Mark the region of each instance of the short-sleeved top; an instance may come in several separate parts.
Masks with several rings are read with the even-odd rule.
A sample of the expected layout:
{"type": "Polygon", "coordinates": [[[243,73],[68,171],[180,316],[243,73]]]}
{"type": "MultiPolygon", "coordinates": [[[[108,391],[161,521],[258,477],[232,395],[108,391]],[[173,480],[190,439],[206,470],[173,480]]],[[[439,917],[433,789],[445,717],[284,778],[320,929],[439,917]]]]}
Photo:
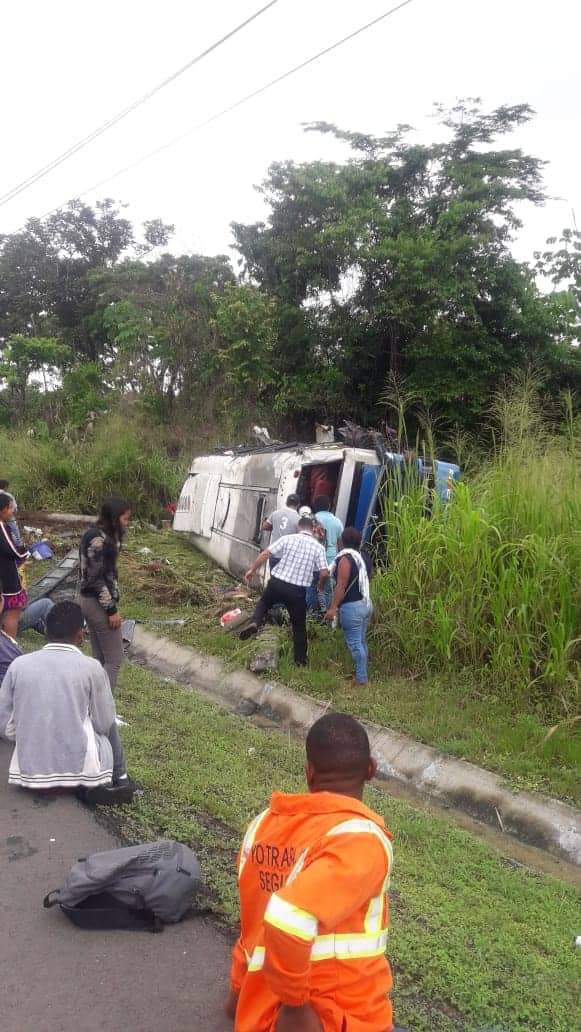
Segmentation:
{"type": "Polygon", "coordinates": [[[301,531],[296,534],[284,536],[268,549],[271,554],[280,559],[273,572],[273,579],[280,580],[293,585],[303,587],[310,587],[315,574],[328,569],[324,547],[308,532],[301,531]]]}
{"type": "Polygon", "coordinates": [[[296,533],[298,529],[299,515],[297,510],[287,507],[283,507],[271,513],[267,518],[272,527],[270,542],[271,545],[276,543],[281,537],[296,533]]]}
{"type": "Polygon", "coordinates": [[[336,557],[338,550],[338,542],[344,528],[341,520],[332,513],[327,511],[321,511],[315,514],[316,519],[324,528],[326,532],[326,555],[328,563],[331,563],[336,557]]]}

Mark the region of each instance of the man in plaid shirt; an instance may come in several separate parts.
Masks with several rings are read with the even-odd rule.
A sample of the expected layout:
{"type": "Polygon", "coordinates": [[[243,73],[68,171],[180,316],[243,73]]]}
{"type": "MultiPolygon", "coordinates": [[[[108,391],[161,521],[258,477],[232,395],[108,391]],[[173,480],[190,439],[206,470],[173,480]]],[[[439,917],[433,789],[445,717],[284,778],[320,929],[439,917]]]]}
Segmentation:
{"type": "Polygon", "coordinates": [[[306,604],[306,590],[312,583],[315,574],[319,574],[319,590],[322,590],[329,576],[329,571],[324,547],[314,537],[314,521],[308,517],[302,517],[299,522],[297,534],[282,537],[267,549],[261,552],[245,575],[245,581],[250,584],[256,572],[273,556],[279,559],[273,571],[268,584],[257,605],[250,624],[239,634],[242,641],[256,634],[269,609],[276,605],[284,605],[288,610],[292,626],[295,664],[305,666],[307,658],[306,604]]]}

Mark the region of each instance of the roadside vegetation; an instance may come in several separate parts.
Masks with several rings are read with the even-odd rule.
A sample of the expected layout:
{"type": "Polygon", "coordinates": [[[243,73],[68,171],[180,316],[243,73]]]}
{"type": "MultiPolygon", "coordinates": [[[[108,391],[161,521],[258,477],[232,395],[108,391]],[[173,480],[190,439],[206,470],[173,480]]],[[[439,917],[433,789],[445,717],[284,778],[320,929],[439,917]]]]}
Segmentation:
{"type": "MultiPolygon", "coordinates": [[[[547,737],[557,721],[535,691],[505,685],[494,691],[480,668],[428,672],[424,667],[393,672],[397,665],[376,636],[386,634],[377,616],[372,638],[370,686],[361,690],[347,680],[352,665],[341,635],[314,623],[309,625],[310,645],[309,667],[299,670],[293,665],[289,634],[280,631],[281,653],[279,669],[275,676],[297,690],[330,702],[334,707],[408,733],[452,755],[459,756],[503,774],[513,787],[540,791],[581,804],[581,739],[578,724],[561,722],[559,728],[547,737]]],[[[225,607],[221,593],[235,582],[192,548],[187,541],[171,532],[155,533],[140,529],[129,536],[122,560],[122,583],[125,615],[143,620],[149,629],[223,658],[236,665],[246,666],[253,654],[253,646],[220,629],[219,618],[225,607]],[[143,547],[151,550],[147,555],[140,554],[143,547]]],[[[391,620],[389,609],[382,619],[391,620]]]]}
{"type": "Polygon", "coordinates": [[[187,466],[187,461],[169,457],[170,436],[158,427],[153,427],[144,414],[138,410],[132,413],[126,406],[124,411],[112,412],[96,425],[94,435],[73,435],[68,439],[59,441],[40,428],[33,437],[13,429],[0,429],[0,448],[2,477],[8,478],[22,510],[38,511],[42,509],[67,512],[95,513],[102,499],[111,493],[130,498],[136,510],[144,519],[158,521],[163,514],[164,506],[178,497],[187,466]]]}
{"type": "MultiPolygon", "coordinates": [[[[575,1026],[578,959],[572,945],[581,917],[577,890],[504,859],[473,836],[372,788],[366,802],[382,814],[395,837],[395,862],[391,908],[389,954],[395,973],[394,1005],[397,1020],[418,1032],[480,1032],[490,1028],[522,1032],[571,1032],[575,1026]]],[[[237,923],[235,856],[247,821],[265,806],[273,789],[303,791],[303,746],[279,732],[257,728],[176,685],[137,667],[123,668],[117,705],[130,726],[122,728],[131,770],[147,791],[121,818],[126,836],[143,839],[164,835],[192,843],[200,855],[214,909],[230,927],[237,923]]]]}

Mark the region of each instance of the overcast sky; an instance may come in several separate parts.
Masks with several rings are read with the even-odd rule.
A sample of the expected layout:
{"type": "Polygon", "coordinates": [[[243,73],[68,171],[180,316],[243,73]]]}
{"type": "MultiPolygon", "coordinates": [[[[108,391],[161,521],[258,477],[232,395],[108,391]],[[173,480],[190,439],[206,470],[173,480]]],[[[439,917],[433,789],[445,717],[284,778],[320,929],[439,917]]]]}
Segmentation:
{"type": "MultiPolygon", "coordinates": [[[[265,216],[263,202],[253,187],[264,178],[270,161],[340,158],[346,153],[331,138],[302,131],[301,123],[318,120],[332,121],[344,128],[380,133],[404,121],[413,125],[422,141],[433,138],[438,130],[429,116],[433,102],[453,103],[459,96],[481,96],[486,106],[527,102],[537,110],[536,119],[513,138],[522,147],[547,161],[546,184],[552,199],[543,210],[524,209],[525,225],[514,251],[527,260],[546,238],[572,223],[573,208],[581,225],[581,191],[579,169],[581,63],[579,59],[581,8],[574,0],[415,0],[409,5],[363,35],[253,101],[86,197],[89,202],[108,195],[128,203],[128,214],[137,222],[157,216],[177,226],[171,250],[231,254],[230,221],[254,221],[265,216]]],[[[0,74],[2,105],[0,195],[157,83],[264,4],[264,0],[102,0],[97,4],[68,0],[23,0],[3,5],[0,74]]],[[[393,6],[394,0],[281,0],[245,30],[110,131],[0,210],[0,232],[14,232],[29,215],[42,215],[209,116],[393,6]]]]}

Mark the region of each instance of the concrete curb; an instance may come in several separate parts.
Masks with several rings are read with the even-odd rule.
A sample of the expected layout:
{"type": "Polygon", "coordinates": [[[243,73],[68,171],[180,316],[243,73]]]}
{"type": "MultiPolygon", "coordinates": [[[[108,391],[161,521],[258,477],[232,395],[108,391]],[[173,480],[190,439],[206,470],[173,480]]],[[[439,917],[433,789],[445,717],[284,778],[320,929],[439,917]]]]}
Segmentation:
{"type": "MultiPolygon", "coordinates": [[[[472,817],[498,828],[526,843],[545,850],[570,863],[581,866],[581,812],[571,806],[550,798],[530,793],[514,793],[505,786],[499,776],[470,763],[449,757],[405,735],[364,721],[382,777],[395,780],[414,790],[467,813],[472,817]]],[[[283,725],[305,733],[311,725],[328,707],[277,682],[261,680],[250,672],[228,669],[223,661],[153,634],[137,625],[128,655],[144,665],[204,692],[235,709],[245,702],[252,705],[253,712],[261,712],[283,725]]]]}

